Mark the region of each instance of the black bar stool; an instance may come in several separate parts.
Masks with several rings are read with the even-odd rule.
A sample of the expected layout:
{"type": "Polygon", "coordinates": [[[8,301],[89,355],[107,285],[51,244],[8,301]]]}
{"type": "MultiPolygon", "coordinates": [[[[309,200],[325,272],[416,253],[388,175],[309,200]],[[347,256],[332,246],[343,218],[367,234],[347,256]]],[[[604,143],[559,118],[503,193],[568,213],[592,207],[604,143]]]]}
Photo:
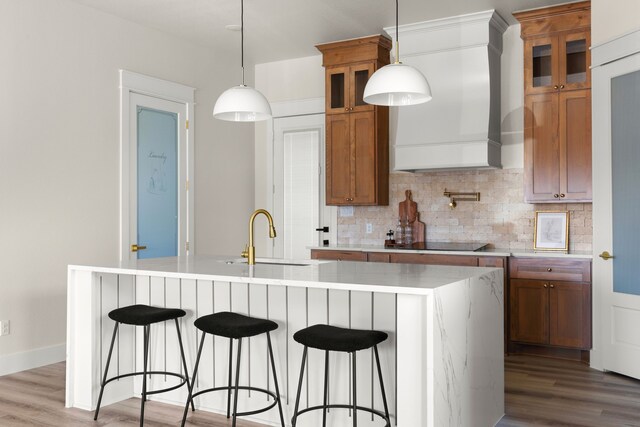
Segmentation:
{"type": "Polygon", "coordinates": [[[388,335],[384,332],[372,330],[358,330],[319,324],[301,330],[295,333],[293,339],[304,346],[302,362],[293,418],[291,426],[295,427],[299,415],[314,410],[323,410],[323,427],[326,427],[326,414],[328,408],[353,409],[353,427],[357,427],[357,410],[368,412],[380,417],[387,422],[385,427],[390,427],[390,420],[378,352],[377,345],[387,339],[388,335]],[[384,413],[375,409],[357,406],[356,359],[356,351],[363,350],[373,347],[384,407],[384,413]],[[352,394],[353,404],[328,404],[329,351],[347,352],[351,354],[352,360],[352,379],[353,383],[352,394]],[[325,350],[324,404],[299,410],[299,406],[305,366],[309,347],[325,350]]]}
{"type": "Polygon", "coordinates": [[[112,311],[107,315],[115,322],[113,334],[104,373],[97,405],[93,420],[97,420],[105,386],[110,382],[122,378],[139,375],[143,375],[143,380],[141,400],[140,426],[143,426],[145,403],[148,395],[161,393],[177,389],[186,383],[189,389],[190,385],[178,319],[186,315],[185,311],[179,309],[155,307],[139,304],[119,308],[112,311]],[[161,371],[148,371],[147,366],[149,358],[150,324],[162,322],[170,320],[175,321],[184,374],[161,371]],[[120,375],[107,379],[107,376],[113,349],[120,323],[138,326],[144,326],[144,352],[143,371],[120,375]],[[159,375],[157,374],[172,376],[182,379],[179,384],[164,389],[147,391],[147,375],[159,375]]]}
{"type": "Polygon", "coordinates": [[[273,408],[277,403],[282,427],[285,427],[270,336],[270,332],[278,328],[277,324],[273,321],[251,317],[231,312],[220,312],[201,317],[196,320],[194,325],[203,332],[199,347],[188,397],[181,425],[185,425],[189,404],[193,405],[193,398],[204,393],[227,390],[227,418],[230,418],[231,393],[234,389],[234,397],[232,426],[236,427],[236,416],[246,416],[264,412],[273,408]],[[239,386],[239,380],[242,339],[258,335],[266,332],[267,338],[268,350],[274,381],[275,392],[255,387],[239,386]],[[206,334],[210,334],[230,338],[229,359],[229,370],[228,385],[206,389],[193,393],[193,389],[206,334]],[[260,409],[241,413],[237,413],[238,395],[238,390],[249,390],[264,393],[272,397],[275,401],[270,405],[260,409]],[[232,386],[232,364],[233,342],[234,338],[238,340],[237,360],[236,365],[235,386],[232,386]]]}

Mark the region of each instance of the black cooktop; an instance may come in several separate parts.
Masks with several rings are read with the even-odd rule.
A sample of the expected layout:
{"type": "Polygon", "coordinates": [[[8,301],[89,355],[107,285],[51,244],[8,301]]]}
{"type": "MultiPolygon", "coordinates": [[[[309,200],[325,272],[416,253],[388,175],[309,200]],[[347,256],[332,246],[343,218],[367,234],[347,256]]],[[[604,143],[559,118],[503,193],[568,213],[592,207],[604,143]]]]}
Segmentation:
{"type": "Polygon", "coordinates": [[[485,243],[465,242],[418,242],[411,245],[401,245],[389,247],[387,249],[423,250],[446,251],[478,251],[489,245],[485,243]]]}

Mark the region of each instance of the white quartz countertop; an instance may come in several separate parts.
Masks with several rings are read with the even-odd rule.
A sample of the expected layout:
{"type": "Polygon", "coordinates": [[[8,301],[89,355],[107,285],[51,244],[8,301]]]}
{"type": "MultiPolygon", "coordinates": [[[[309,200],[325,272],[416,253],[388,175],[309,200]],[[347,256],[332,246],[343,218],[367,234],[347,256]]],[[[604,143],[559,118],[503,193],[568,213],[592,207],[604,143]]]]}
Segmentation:
{"type": "Polygon", "coordinates": [[[518,250],[494,248],[477,251],[452,251],[430,250],[415,250],[386,248],[382,245],[343,245],[317,246],[310,247],[307,249],[316,250],[342,250],[368,252],[420,253],[429,254],[456,255],[490,256],[505,257],[549,257],[572,258],[592,259],[593,256],[591,252],[585,252],[579,251],[566,253],[562,252],[542,252],[544,251],[536,252],[532,250],[518,250]]]}
{"type": "Polygon", "coordinates": [[[204,280],[334,289],[407,294],[429,294],[436,288],[486,274],[497,269],[492,268],[404,264],[320,261],[316,260],[294,260],[290,263],[309,265],[286,265],[277,260],[258,258],[256,266],[248,266],[236,257],[212,256],[196,256],[176,257],[126,261],[96,265],[68,265],[70,274],[74,271],[151,276],[197,280],[204,280]],[[260,262],[277,262],[273,264],[260,264],[260,262]]]}

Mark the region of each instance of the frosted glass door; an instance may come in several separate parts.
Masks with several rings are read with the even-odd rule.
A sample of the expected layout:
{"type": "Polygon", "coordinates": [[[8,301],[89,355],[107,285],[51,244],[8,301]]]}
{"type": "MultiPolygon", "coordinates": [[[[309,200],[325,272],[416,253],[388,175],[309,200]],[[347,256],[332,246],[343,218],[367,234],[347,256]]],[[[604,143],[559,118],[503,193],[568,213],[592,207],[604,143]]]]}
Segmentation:
{"type": "Polygon", "coordinates": [[[147,247],[137,252],[138,259],[174,256],[178,255],[178,114],[137,106],[137,245],[147,247]]]}
{"type": "Polygon", "coordinates": [[[638,217],[640,210],[640,190],[638,186],[640,180],[640,71],[611,78],[611,106],[612,176],[613,253],[615,257],[613,264],[613,291],[619,293],[640,295],[640,248],[639,244],[640,232],[640,221],[638,217]]]}

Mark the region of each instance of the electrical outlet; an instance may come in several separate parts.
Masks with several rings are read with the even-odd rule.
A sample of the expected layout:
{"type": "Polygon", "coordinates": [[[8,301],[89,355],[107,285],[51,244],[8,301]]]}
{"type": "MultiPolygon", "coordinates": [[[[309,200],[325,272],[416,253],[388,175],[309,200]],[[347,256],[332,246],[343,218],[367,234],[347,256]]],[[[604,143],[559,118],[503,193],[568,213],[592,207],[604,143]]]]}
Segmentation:
{"type": "Polygon", "coordinates": [[[8,320],[2,320],[4,321],[0,321],[0,336],[9,335],[10,333],[10,321],[8,320]]]}
{"type": "Polygon", "coordinates": [[[371,234],[373,230],[372,224],[370,223],[366,223],[366,232],[367,234],[371,234]]]}

